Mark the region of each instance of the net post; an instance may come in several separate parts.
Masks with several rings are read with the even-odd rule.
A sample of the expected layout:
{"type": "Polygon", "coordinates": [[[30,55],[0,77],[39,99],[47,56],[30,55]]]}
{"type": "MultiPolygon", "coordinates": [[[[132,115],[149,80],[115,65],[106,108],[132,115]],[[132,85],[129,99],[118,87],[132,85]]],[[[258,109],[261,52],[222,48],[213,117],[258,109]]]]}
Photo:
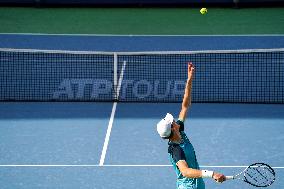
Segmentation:
{"type": "Polygon", "coordinates": [[[113,73],[114,85],[113,84],[114,90],[114,101],[117,101],[118,99],[117,92],[118,80],[118,76],[117,78],[118,74],[118,55],[115,51],[114,53],[114,66],[113,70],[114,69],[113,73]]]}

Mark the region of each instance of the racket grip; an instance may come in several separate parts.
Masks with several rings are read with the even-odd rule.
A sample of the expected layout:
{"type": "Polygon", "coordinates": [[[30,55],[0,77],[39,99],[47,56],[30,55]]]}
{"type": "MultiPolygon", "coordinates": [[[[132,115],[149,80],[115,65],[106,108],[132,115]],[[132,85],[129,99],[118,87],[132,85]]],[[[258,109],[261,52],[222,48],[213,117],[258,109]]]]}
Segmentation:
{"type": "Polygon", "coordinates": [[[234,176],[226,176],[226,180],[230,180],[234,179],[234,176]]]}

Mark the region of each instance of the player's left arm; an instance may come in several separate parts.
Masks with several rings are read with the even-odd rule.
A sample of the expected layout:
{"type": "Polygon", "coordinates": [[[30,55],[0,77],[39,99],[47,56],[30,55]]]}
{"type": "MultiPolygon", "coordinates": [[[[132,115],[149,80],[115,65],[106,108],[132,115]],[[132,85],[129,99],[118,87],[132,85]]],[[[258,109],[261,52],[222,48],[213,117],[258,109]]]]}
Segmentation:
{"type": "Polygon", "coordinates": [[[191,62],[189,63],[188,64],[188,77],[185,88],[182,104],[181,110],[179,116],[179,120],[184,121],[187,115],[188,110],[191,104],[191,97],[192,83],[194,71],[194,66],[191,62]]]}

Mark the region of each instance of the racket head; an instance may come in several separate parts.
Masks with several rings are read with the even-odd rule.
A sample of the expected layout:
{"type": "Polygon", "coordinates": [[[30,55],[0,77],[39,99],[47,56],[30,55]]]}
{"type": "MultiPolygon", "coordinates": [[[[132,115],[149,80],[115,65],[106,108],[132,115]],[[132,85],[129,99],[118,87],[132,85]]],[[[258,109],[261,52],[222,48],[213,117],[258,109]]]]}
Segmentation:
{"type": "Polygon", "coordinates": [[[262,163],[254,163],[246,168],[244,172],[244,178],[243,180],[253,186],[258,187],[266,187],[271,185],[275,180],[275,172],[272,167],[271,168],[268,164],[262,163]]]}

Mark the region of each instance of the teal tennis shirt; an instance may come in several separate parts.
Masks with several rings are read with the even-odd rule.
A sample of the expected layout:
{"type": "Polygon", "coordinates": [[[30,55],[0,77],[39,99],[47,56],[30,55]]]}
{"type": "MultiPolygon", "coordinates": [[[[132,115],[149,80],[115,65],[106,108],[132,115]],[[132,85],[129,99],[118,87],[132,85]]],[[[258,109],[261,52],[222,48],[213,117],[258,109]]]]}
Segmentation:
{"type": "Polygon", "coordinates": [[[183,121],[178,120],[176,123],[181,126],[180,127],[180,131],[182,139],[181,143],[177,144],[170,141],[169,142],[168,151],[170,160],[175,170],[177,177],[177,189],[205,189],[205,184],[202,178],[198,178],[198,179],[194,178],[190,178],[184,177],[178,168],[176,164],[177,162],[181,160],[185,160],[190,168],[196,169],[200,169],[197,161],[195,152],[193,147],[189,140],[184,131],[184,125],[183,121]]]}

